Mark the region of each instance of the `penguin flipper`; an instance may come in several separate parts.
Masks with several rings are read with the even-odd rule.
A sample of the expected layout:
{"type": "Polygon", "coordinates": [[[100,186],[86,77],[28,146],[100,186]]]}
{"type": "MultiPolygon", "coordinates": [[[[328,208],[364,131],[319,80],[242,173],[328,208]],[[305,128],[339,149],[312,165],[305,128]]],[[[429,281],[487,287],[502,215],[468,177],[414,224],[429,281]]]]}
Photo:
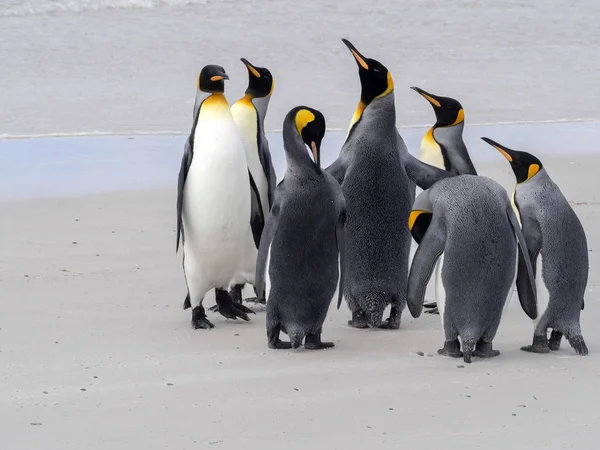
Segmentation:
{"type": "Polygon", "coordinates": [[[264,173],[267,179],[268,189],[268,202],[269,210],[272,206],[276,184],[276,176],[272,162],[272,160],[269,149],[268,142],[264,136],[260,139],[259,152],[259,159],[263,168],[264,173]]]}
{"type": "Polygon", "coordinates": [[[407,152],[402,157],[407,175],[417,186],[424,190],[428,189],[438,181],[447,178],[452,177],[456,175],[448,171],[427,164],[407,152]]]}
{"type": "MultiPolygon", "coordinates": [[[[276,191],[274,202],[270,213],[263,230],[258,249],[255,278],[255,290],[258,298],[264,298],[265,294],[265,279],[268,268],[266,265],[270,247],[277,227],[279,210],[280,210],[279,198],[276,191]]],[[[283,189],[283,183],[282,181],[278,187],[278,190],[283,189]]]]}
{"type": "Polygon", "coordinates": [[[519,253],[516,285],[520,302],[525,313],[533,320],[537,318],[537,296],[535,282],[535,262],[541,249],[541,232],[536,220],[528,214],[521,214],[521,219],[523,224],[523,228],[520,227],[513,209],[509,206],[507,210],[511,225],[514,231],[518,241],[518,249],[519,253]]]}
{"type": "Polygon", "coordinates": [[[184,188],[188,172],[191,165],[193,156],[191,139],[192,139],[191,135],[186,142],[184,149],[184,153],[182,158],[181,165],[178,177],[177,204],[177,230],[176,253],[178,250],[181,239],[184,239],[183,232],[182,216],[183,198],[184,188]]]}
{"type": "Polygon", "coordinates": [[[435,222],[435,215],[419,245],[413,259],[410,269],[408,281],[407,304],[412,316],[416,318],[420,316],[422,311],[426,288],[434,268],[437,261],[444,251],[446,240],[446,235],[445,230],[439,220],[435,222]]]}
{"type": "Polygon", "coordinates": [[[345,175],[346,168],[340,157],[329,166],[324,170],[334,177],[338,182],[341,185],[344,179],[345,175]]]}
{"type": "Polygon", "coordinates": [[[336,240],[339,253],[340,268],[337,309],[339,309],[341,305],[344,292],[346,267],[346,230],[345,232],[346,215],[345,206],[340,214],[336,228],[336,240]]]}
{"type": "Polygon", "coordinates": [[[251,192],[251,212],[250,223],[254,242],[257,249],[260,243],[261,237],[265,224],[265,220],[261,201],[258,189],[250,171],[248,170],[251,192]]]}

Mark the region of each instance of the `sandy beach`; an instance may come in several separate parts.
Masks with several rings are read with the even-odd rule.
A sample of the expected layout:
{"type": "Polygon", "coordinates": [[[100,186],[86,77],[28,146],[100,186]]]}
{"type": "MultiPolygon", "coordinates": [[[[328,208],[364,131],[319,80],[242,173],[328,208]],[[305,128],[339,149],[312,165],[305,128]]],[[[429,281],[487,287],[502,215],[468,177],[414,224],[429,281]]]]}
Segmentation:
{"type": "MultiPolygon", "coordinates": [[[[330,310],[323,336],[337,344],[330,352],[270,351],[266,344],[264,307],[257,307],[250,323],[228,321],[213,313],[214,331],[191,330],[189,312],[180,309],[185,291],[179,256],[174,254],[174,188],[54,198],[5,201],[0,204],[0,288],[0,358],[3,369],[0,378],[0,439],[6,449],[192,448],[212,444],[221,448],[259,447],[264,448],[359,448],[365,442],[383,447],[415,444],[421,449],[505,449],[509,446],[531,449],[589,448],[597,438],[600,407],[595,394],[600,372],[600,332],[594,323],[600,316],[597,294],[600,282],[597,271],[591,271],[582,326],[590,351],[589,357],[577,357],[568,345],[550,355],[531,355],[518,350],[531,339],[531,325],[514,297],[494,343],[502,353],[499,358],[467,364],[435,354],[444,340],[438,316],[425,315],[415,320],[405,311],[400,331],[356,330],[347,326],[348,309],[330,310]]],[[[582,190],[586,176],[593,176],[599,158],[581,157],[572,164],[556,158],[545,163],[557,182],[561,182],[588,232],[592,268],[597,267],[599,190],[582,190]]],[[[480,172],[511,183],[509,168],[503,164],[479,165],[480,172]]]]}
{"type": "MultiPolygon", "coordinates": [[[[600,118],[597,87],[600,5],[596,0],[572,1],[553,0],[534,5],[521,0],[396,2],[387,0],[368,6],[358,0],[289,2],[270,0],[5,0],[0,7],[0,123],[0,450],[149,450],[211,448],[307,449],[412,448],[419,450],[527,450],[592,449],[599,439],[600,321],[600,186],[598,182],[600,118]],[[405,309],[399,331],[357,330],[346,325],[350,315],[345,303],[338,312],[332,304],[322,338],[335,342],[335,349],[320,352],[268,350],[264,306],[255,306],[250,322],[231,321],[209,312],[214,330],[192,330],[189,311],[182,310],[185,287],[180,255],[175,254],[175,186],[185,134],[189,131],[196,75],[204,63],[219,62],[230,72],[229,101],[243,94],[247,77],[238,57],[272,68],[276,86],[265,127],[278,131],[286,111],[302,102],[324,111],[329,130],[323,143],[322,161],[325,166],[335,160],[360,93],[355,64],[339,38],[349,37],[361,51],[386,63],[396,80],[397,124],[412,154],[418,154],[420,140],[434,116],[429,104],[408,88],[412,85],[460,99],[466,111],[465,141],[480,175],[493,177],[512,193],[515,179],[507,162],[479,139],[481,135],[537,155],[580,217],[588,237],[590,271],[581,328],[591,354],[579,358],[565,341],[560,351],[542,356],[518,350],[532,340],[532,326],[514,295],[493,344],[501,356],[468,364],[436,354],[444,339],[439,316],[425,314],[414,320],[405,309]]],[[[274,164],[280,179],[285,171],[281,134],[268,133],[274,164]]]]}

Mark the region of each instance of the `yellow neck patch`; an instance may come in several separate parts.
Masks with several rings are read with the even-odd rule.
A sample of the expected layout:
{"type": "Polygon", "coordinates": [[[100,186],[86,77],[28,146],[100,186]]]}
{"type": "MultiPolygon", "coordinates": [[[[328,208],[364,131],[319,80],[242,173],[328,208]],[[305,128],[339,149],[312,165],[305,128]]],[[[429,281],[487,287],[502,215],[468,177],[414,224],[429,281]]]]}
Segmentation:
{"type": "Polygon", "coordinates": [[[359,121],[363,113],[366,106],[362,101],[359,101],[359,102],[351,120],[349,128],[349,130],[359,121]]]}
{"type": "Polygon", "coordinates": [[[204,110],[204,107],[217,107],[224,106],[228,108],[229,107],[227,101],[222,93],[214,93],[207,97],[204,101],[202,107],[204,110]]]}
{"type": "Polygon", "coordinates": [[[532,164],[529,166],[528,173],[528,180],[530,179],[538,173],[540,169],[540,166],[537,164],[532,164]]]}
{"type": "Polygon", "coordinates": [[[388,70],[387,77],[387,87],[385,91],[381,94],[374,98],[381,98],[389,94],[393,91],[394,87],[394,83],[390,72],[388,70]]]}
{"type": "Polygon", "coordinates": [[[412,210],[409,216],[408,224],[409,230],[412,230],[417,219],[421,214],[425,213],[429,213],[428,211],[420,210],[412,210]]]}
{"type": "Polygon", "coordinates": [[[457,116],[456,120],[454,122],[451,126],[453,126],[462,123],[464,120],[464,110],[461,108],[458,113],[457,116]]]}
{"type": "Polygon", "coordinates": [[[296,113],[295,122],[297,130],[300,135],[302,134],[302,130],[306,127],[307,124],[315,120],[314,114],[308,110],[302,109],[296,113]]]}

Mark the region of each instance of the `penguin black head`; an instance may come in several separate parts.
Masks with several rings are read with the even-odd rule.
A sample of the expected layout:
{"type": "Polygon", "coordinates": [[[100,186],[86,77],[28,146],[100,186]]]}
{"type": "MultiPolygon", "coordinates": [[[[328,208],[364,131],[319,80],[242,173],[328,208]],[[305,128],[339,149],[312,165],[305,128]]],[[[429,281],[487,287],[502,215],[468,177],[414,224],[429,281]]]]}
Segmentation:
{"type": "Polygon", "coordinates": [[[461,104],[456,100],[452,98],[433,95],[417,87],[410,87],[424,97],[433,107],[436,117],[436,127],[443,127],[456,125],[464,122],[464,111],[461,104]]]}
{"type": "Polygon", "coordinates": [[[201,70],[198,80],[198,89],[204,92],[211,93],[224,93],[224,80],[230,80],[223,67],[216,65],[207,65],[201,70]]]}
{"type": "Polygon", "coordinates": [[[273,78],[270,71],[268,69],[259,67],[252,65],[249,61],[242,57],[241,60],[247,67],[249,75],[249,83],[246,91],[246,95],[252,98],[259,98],[268,96],[272,93],[274,86],[273,78]]]}
{"type": "Polygon", "coordinates": [[[387,68],[378,61],[364,57],[347,39],[341,39],[348,48],[354,57],[359,68],[359,74],[361,85],[361,101],[365,107],[376,98],[383,97],[393,91],[394,85],[391,75],[387,68]]]}
{"type": "Polygon", "coordinates": [[[534,177],[543,167],[539,159],[529,153],[513,150],[501,145],[490,139],[482,136],[482,140],[483,140],[501,153],[510,163],[518,183],[522,183],[534,177]]]}
{"type": "Polygon", "coordinates": [[[286,120],[293,121],[296,129],[305,144],[309,147],[313,157],[314,163],[318,173],[321,173],[320,158],[320,149],[322,140],[325,134],[326,125],[324,116],[320,111],[306,106],[299,106],[292,109],[287,115],[286,120]]]}

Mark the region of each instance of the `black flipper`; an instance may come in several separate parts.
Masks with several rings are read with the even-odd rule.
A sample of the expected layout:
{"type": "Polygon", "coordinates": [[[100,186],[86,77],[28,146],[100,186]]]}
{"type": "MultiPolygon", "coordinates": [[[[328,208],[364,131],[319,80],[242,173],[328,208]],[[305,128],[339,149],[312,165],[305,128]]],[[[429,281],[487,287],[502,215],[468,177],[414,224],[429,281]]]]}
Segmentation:
{"type": "Polygon", "coordinates": [[[184,147],[184,152],[178,177],[177,204],[177,231],[176,252],[177,252],[181,241],[185,239],[183,233],[182,216],[183,194],[188,172],[192,162],[194,150],[194,136],[201,107],[206,97],[202,98],[197,95],[195,102],[193,116],[193,125],[189,136],[184,147]]]}
{"type": "Polygon", "coordinates": [[[445,229],[441,225],[440,221],[435,221],[435,215],[417,250],[413,259],[410,269],[408,281],[407,304],[412,316],[415,318],[419,317],[422,312],[426,288],[435,266],[436,262],[443,252],[445,247],[446,239],[445,229]]]}
{"type": "Polygon", "coordinates": [[[280,206],[278,192],[284,189],[283,180],[277,187],[273,205],[262,234],[258,251],[256,267],[255,282],[255,289],[257,298],[265,298],[266,271],[269,269],[266,266],[269,249],[277,227],[278,217],[280,206]]]}
{"type": "Polygon", "coordinates": [[[263,209],[258,189],[250,172],[248,171],[251,190],[251,213],[250,222],[254,241],[256,248],[258,248],[263,230],[265,225],[265,221],[263,209]]]}
{"type": "Polygon", "coordinates": [[[340,264],[339,287],[338,299],[337,306],[338,311],[341,305],[344,292],[345,283],[346,263],[346,234],[345,230],[346,214],[345,209],[340,215],[336,228],[336,240],[339,253],[340,264]]]}
{"type": "Polygon", "coordinates": [[[272,206],[273,202],[276,183],[276,176],[273,165],[269,149],[268,142],[265,137],[259,134],[259,143],[258,147],[259,151],[259,158],[264,172],[267,179],[268,187],[268,203],[269,211],[272,206]]]}
{"type": "Polygon", "coordinates": [[[177,252],[181,241],[185,239],[183,235],[182,213],[184,188],[188,172],[191,165],[193,156],[192,144],[193,139],[191,135],[186,142],[180,168],[178,179],[177,204],[177,231],[176,252],[177,252]]]}
{"type": "Polygon", "coordinates": [[[517,237],[519,248],[519,254],[516,284],[520,303],[525,313],[533,320],[537,318],[537,296],[535,284],[536,261],[542,245],[541,232],[536,220],[525,210],[523,215],[520,210],[521,220],[523,225],[521,229],[515,214],[510,206],[507,211],[512,227],[517,237]]]}

